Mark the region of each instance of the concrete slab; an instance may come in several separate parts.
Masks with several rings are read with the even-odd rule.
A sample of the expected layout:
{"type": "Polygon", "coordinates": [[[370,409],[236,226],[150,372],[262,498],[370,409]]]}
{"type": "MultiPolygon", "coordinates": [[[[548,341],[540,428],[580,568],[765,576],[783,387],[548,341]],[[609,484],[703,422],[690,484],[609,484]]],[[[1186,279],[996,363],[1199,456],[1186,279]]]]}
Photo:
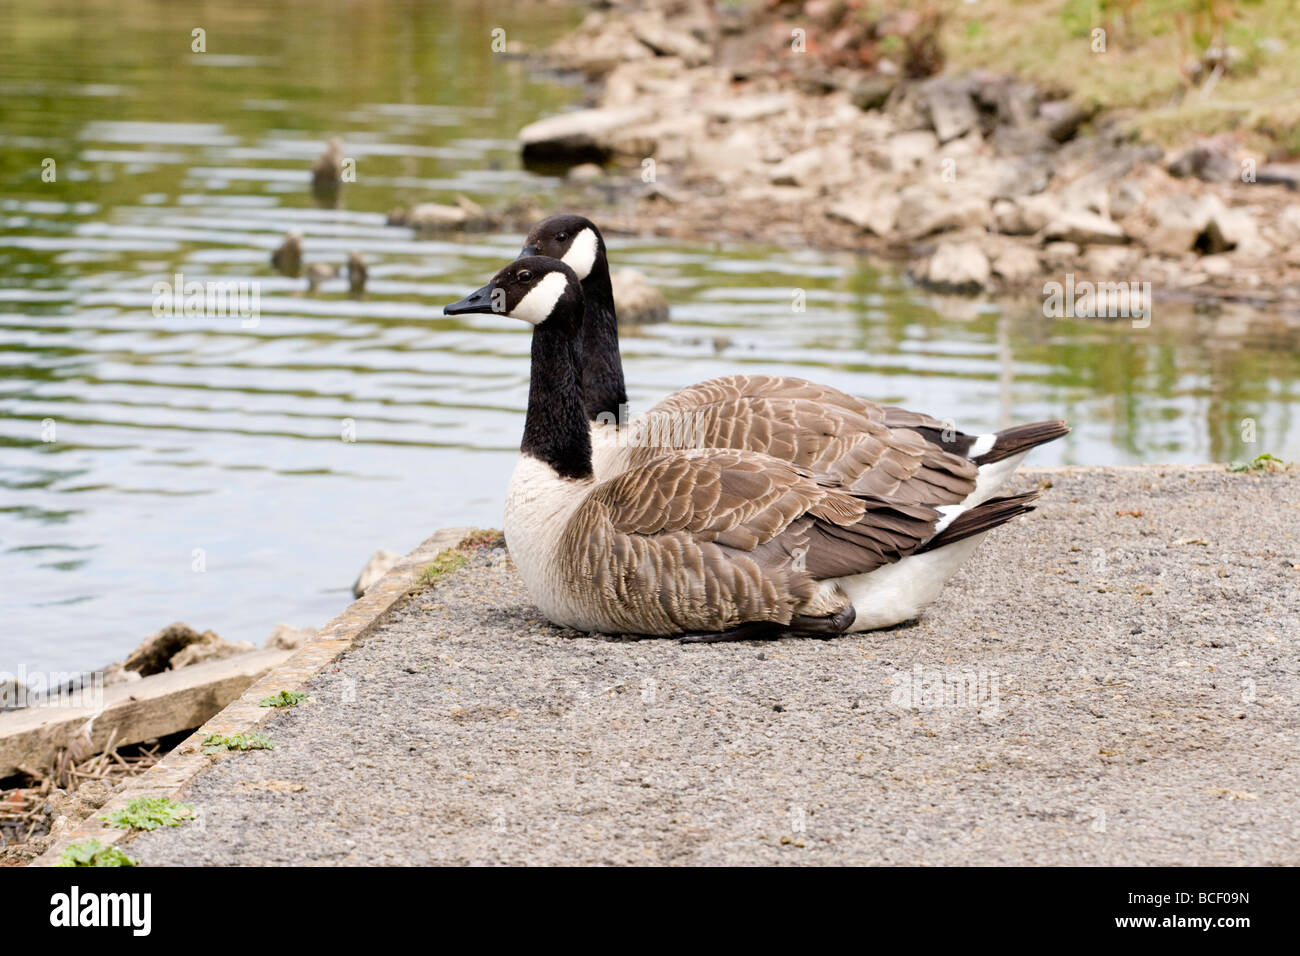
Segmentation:
{"type": "Polygon", "coordinates": [[[264,719],[277,749],[208,759],[188,775],[184,798],[200,809],[200,824],[141,835],[128,848],[146,864],[969,864],[1297,864],[1300,860],[1300,482],[1295,474],[1236,475],[1217,467],[1032,471],[1016,479],[1025,488],[1050,483],[1037,511],[992,534],[938,603],[916,625],[829,641],[795,640],[688,646],[668,640],[609,639],[555,628],[540,620],[509,562],[488,555],[392,610],[304,684],[312,703],[264,719]]]}

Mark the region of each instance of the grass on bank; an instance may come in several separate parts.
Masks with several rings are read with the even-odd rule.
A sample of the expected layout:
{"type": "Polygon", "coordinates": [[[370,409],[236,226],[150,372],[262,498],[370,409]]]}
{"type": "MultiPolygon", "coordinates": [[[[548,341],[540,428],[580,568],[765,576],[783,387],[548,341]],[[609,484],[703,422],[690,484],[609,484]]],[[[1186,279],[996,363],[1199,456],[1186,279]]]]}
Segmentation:
{"type": "Polygon", "coordinates": [[[446,549],[438,554],[431,563],[423,569],[417,580],[417,584],[422,587],[430,587],[443,577],[465,567],[468,563],[468,556],[454,549],[446,549]]]}
{"type": "Polygon", "coordinates": [[[71,845],[63,851],[56,866],[61,867],[129,867],[138,865],[138,860],[129,856],[115,846],[106,846],[99,841],[93,839],[71,845]]]}
{"type": "Polygon", "coordinates": [[[141,797],[130,801],[125,809],[117,811],[104,817],[109,826],[117,828],[150,831],[166,826],[173,827],[194,818],[194,811],[192,807],[164,797],[141,797]]]}
{"type": "Polygon", "coordinates": [[[1239,473],[1255,472],[1260,473],[1275,473],[1290,470],[1291,464],[1270,454],[1266,453],[1256,456],[1252,461],[1234,461],[1228,465],[1228,472],[1239,473]]]}
{"type": "MultiPolygon", "coordinates": [[[[1183,142],[1189,130],[1202,134],[1240,131],[1248,148],[1272,160],[1300,152],[1300,14],[1293,0],[953,0],[931,0],[944,14],[940,37],[949,70],[977,67],[1019,75],[1070,94],[1080,103],[1094,102],[1108,109],[1134,108],[1133,130],[1168,146],[1183,142]],[[1215,47],[1221,44],[1234,52],[1222,75],[1210,81],[1215,47]],[[1105,30],[1105,52],[1093,52],[1094,29],[1105,30]],[[1206,65],[1198,73],[1189,67],[1196,62],[1206,65]]],[[[909,5],[872,0],[859,13],[873,18],[909,5]]]]}
{"type": "Polygon", "coordinates": [[[263,698],[259,702],[259,707],[269,707],[282,708],[293,707],[307,699],[307,694],[302,692],[286,690],[282,689],[276,694],[263,698]]]}
{"type": "Polygon", "coordinates": [[[232,735],[210,734],[206,735],[203,740],[203,754],[212,754],[224,751],[235,751],[268,750],[274,749],[274,744],[266,734],[254,734],[240,733],[232,735]]]}

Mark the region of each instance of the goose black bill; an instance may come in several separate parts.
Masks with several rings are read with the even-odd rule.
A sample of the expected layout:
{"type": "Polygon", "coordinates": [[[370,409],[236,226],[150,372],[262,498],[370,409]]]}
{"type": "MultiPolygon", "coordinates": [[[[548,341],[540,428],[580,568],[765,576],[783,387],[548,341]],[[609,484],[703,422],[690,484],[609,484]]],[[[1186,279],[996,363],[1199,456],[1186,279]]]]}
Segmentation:
{"type": "Polygon", "coordinates": [[[479,313],[493,313],[492,300],[492,294],[493,284],[489,283],[463,298],[453,303],[444,306],[443,311],[444,315],[453,315],[479,313]]]}

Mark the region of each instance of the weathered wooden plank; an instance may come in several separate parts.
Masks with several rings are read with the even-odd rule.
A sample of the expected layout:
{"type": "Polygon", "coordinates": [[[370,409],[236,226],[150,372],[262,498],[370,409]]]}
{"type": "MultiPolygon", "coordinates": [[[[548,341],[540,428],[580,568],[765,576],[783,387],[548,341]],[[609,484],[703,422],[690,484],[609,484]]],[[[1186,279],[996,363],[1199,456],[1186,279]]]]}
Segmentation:
{"type": "Polygon", "coordinates": [[[42,769],[52,761],[59,749],[77,741],[86,756],[102,750],[116,730],[115,743],[121,746],[198,727],[239,696],[260,677],[289,658],[293,652],[276,650],[241,654],[105,688],[102,692],[102,706],[91,700],[88,706],[36,706],[0,714],[0,778],[15,773],[22,767],[42,769]]]}
{"type": "Polygon", "coordinates": [[[375,628],[380,620],[403,599],[427,564],[446,548],[454,548],[474,528],[462,527],[438,530],[389,571],[387,575],[318,632],[316,637],[294,652],[293,656],[247,688],[241,697],[229,704],[144,774],[121,782],[103,808],[71,832],[62,834],[31,866],[54,866],[67,846],[90,838],[109,846],[131,838],[132,831],[108,827],[104,818],[141,796],[169,796],[178,799],[194,778],[221,758],[203,754],[201,743],[202,735],[213,732],[228,734],[257,731],[273,709],[258,707],[258,700],[281,689],[300,690],[375,628]]]}

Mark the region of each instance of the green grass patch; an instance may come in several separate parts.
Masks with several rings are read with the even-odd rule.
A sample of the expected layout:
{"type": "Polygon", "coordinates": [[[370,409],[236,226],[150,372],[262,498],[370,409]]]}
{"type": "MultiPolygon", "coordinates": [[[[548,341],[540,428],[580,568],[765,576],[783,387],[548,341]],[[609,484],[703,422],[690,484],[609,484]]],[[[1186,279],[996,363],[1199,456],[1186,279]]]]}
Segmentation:
{"type": "Polygon", "coordinates": [[[226,751],[274,750],[274,744],[266,734],[253,734],[241,733],[233,735],[209,734],[203,739],[203,753],[210,754],[226,751]]]}
{"type": "Polygon", "coordinates": [[[129,856],[121,850],[113,846],[107,846],[94,839],[71,845],[64,850],[56,867],[128,867],[138,865],[138,860],[129,856]]]}
{"type": "Polygon", "coordinates": [[[431,564],[427,565],[421,572],[417,581],[419,585],[426,587],[432,586],[443,577],[465,567],[469,563],[466,555],[454,549],[446,549],[437,555],[431,564]]]}
{"type": "Polygon", "coordinates": [[[103,817],[110,826],[121,829],[130,829],[150,831],[166,826],[170,827],[178,826],[183,822],[193,819],[194,811],[192,807],[163,797],[141,797],[130,801],[125,808],[103,817]]]}
{"type": "Polygon", "coordinates": [[[1270,454],[1265,453],[1257,456],[1249,462],[1241,461],[1234,461],[1228,465],[1228,471],[1236,473],[1255,472],[1261,472],[1270,473],[1284,471],[1290,469],[1290,464],[1270,454]]]}
{"type": "MultiPolygon", "coordinates": [[[[1265,155],[1296,151],[1300,144],[1300,99],[1293,93],[1300,85],[1300,19],[1291,3],[1212,0],[1013,0],[996,4],[937,0],[946,13],[940,38],[949,71],[978,67],[1018,75],[1069,95],[1082,105],[1094,103],[1108,109],[1132,109],[1132,131],[1167,145],[1177,145],[1192,131],[1205,135],[1234,131],[1243,133],[1248,147],[1265,155]],[[1210,83],[1219,50],[1230,51],[1222,72],[1210,83]]],[[[864,6],[863,16],[877,16],[892,4],[878,0],[864,6]]]]}
{"type": "Polygon", "coordinates": [[[307,695],[302,692],[281,689],[277,694],[263,698],[259,702],[259,707],[274,707],[279,708],[292,707],[308,699],[307,695]]]}

